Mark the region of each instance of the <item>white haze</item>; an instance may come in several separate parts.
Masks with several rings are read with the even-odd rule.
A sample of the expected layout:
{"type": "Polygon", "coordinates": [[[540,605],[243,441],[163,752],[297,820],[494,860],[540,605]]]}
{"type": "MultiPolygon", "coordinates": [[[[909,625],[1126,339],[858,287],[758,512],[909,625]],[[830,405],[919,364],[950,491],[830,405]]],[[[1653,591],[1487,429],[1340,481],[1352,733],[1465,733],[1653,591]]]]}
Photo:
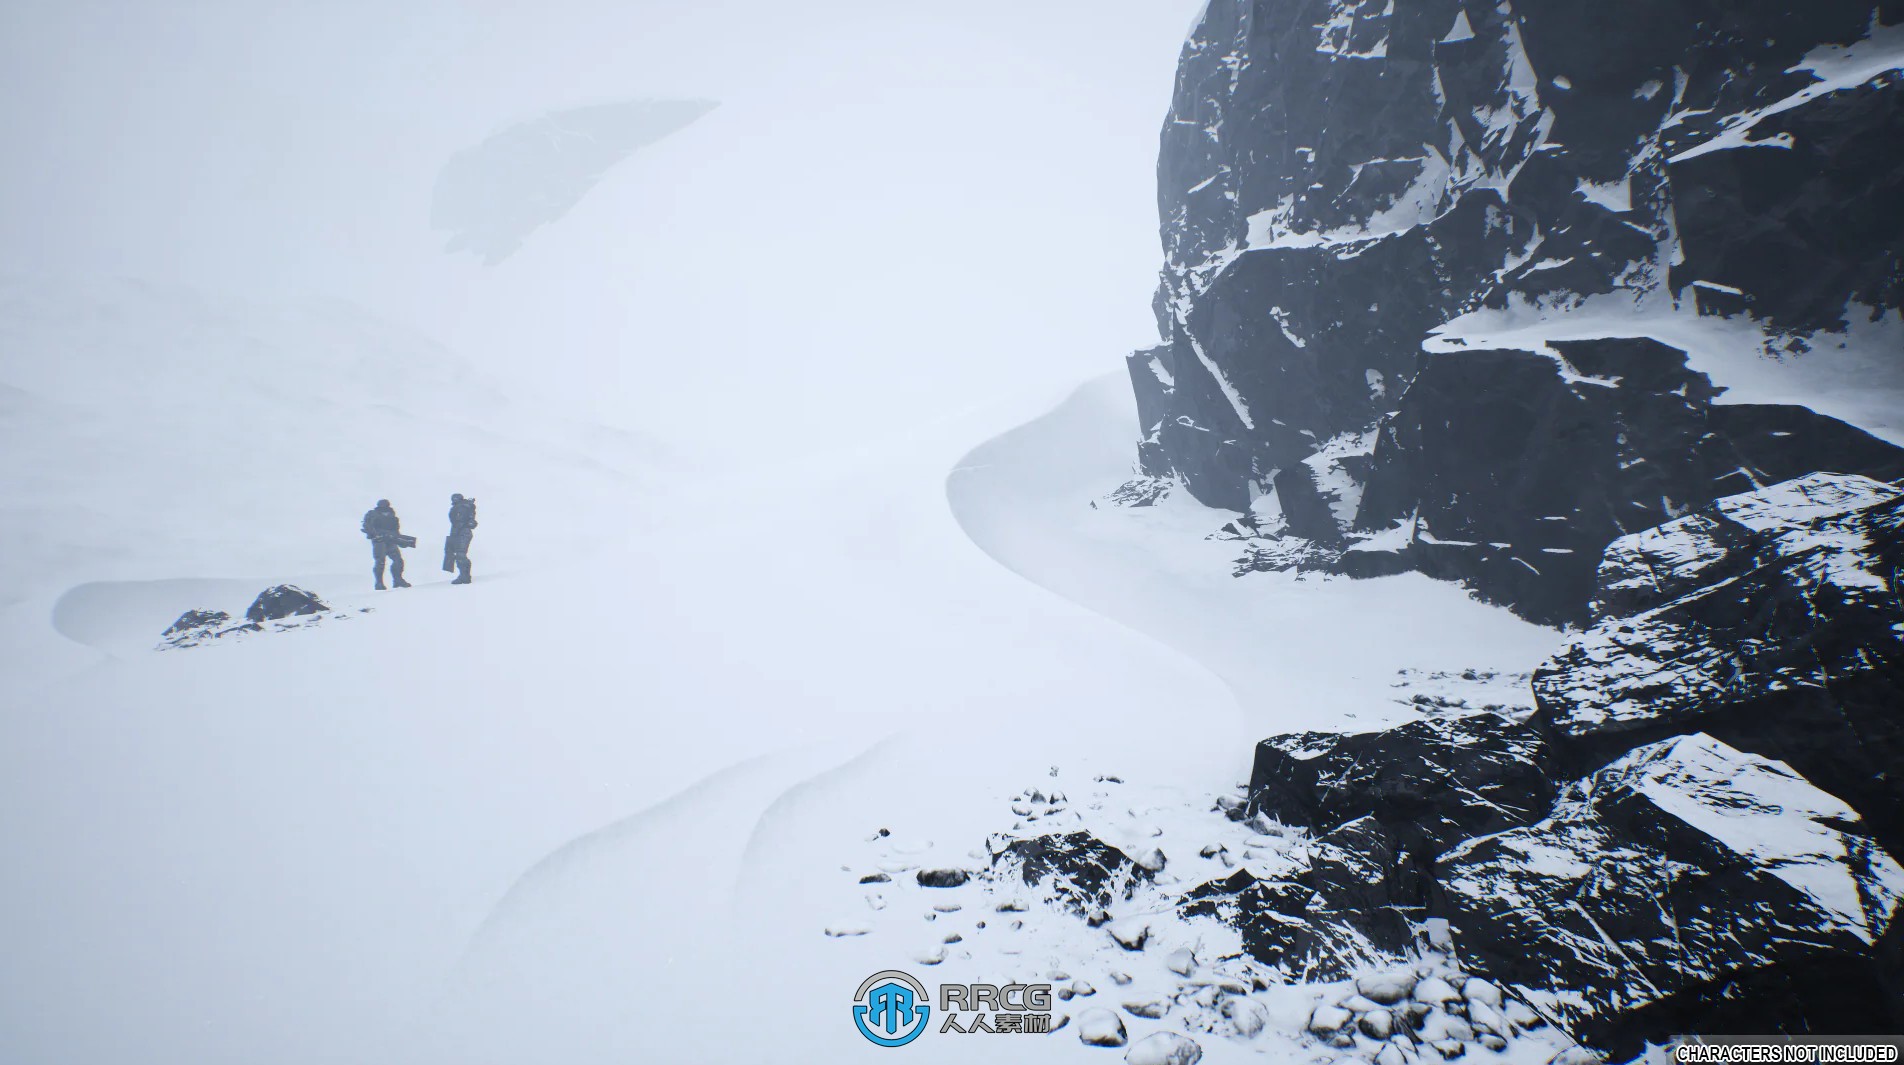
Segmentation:
{"type": "MultiPolygon", "coordinates": [[[[1252,741],[1277,730],[1384,722],[1403,711],[1397,671],[1526,671],[1557,638],[1419,575],[1356,584],[1226,576],[1229,547],[1200,537],[1232,517],[1178,498],[1146,512],[1088,505],[1129,475],[1137,426],[1120,355],[1154,337],[1155,150],[1191,0],[874,3],[12,3],[0,13],[0,561],[0,1062],[34,1065],[705,1062],[1098,1060],[1070,1035],[974,1047],[949,1036],[888,1052],[851,1030],[850,990],[872,970],[913,964],[913,938],[827,939],[826,924],[864,911],[865,838],[882,826],[933,862],[963,864],[1023,787],[1096,787],[1107,773],[1196,811],[1247,774],[1252,741]],[[547,110],[642,98],[720,100],[718,109],[629,159],[498,266],[444,251],[428,220],[437,171],[455,153],[547,110]],[[238,610],[268,579],[304,582],[338,608],[315,627],[154,654],[157,630],[188,606],[238,610]],[[357,515],[385,495],[421,539],[409,592],[373,593],[357,515]],[[474,587],[450,588],[430,557],[451,489],[482,501],[474,587]]],[[[966,971],[999,983],[1068,963],[1062,937],[1027,944],[1021,972],[966,971]]],[[[1258,1047],[1212,1041],[1205,1065],[1246,1060],[1258,1047]]]]}

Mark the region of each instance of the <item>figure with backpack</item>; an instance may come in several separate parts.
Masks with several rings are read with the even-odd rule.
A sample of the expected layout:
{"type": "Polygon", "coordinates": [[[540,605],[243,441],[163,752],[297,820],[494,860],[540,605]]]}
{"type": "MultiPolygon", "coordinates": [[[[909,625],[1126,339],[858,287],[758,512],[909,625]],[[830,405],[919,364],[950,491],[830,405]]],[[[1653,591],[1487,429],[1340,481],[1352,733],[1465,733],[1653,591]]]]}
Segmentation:
{"type": "Polygon", "coordinates": [[[451,530],[445,541],[443,567],[444,572],[455,570],[458,574],[450,583],[459,585],[471,583],[471,562],[468,554],[474,531],[477,526],[475,500],[453,493],[448,517],[451,530]]]}

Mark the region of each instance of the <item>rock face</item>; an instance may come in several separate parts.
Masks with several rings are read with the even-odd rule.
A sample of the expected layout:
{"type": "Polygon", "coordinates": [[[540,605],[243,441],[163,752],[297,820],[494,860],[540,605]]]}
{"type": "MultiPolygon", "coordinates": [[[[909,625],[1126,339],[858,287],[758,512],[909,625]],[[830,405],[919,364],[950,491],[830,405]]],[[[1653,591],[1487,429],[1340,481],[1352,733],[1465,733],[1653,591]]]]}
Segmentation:
{"type": "Polygon", "coordinates": [[[1404,555],[1394,566],[1464,583],[1538,621],[1553,623],[1586,621],[1601,551],[1624,533],[1657,525],[1718,497],[1827,468],[1890,478],[1904,476],[1904,451],[1843,423],[1801,407],[1713,405],[1714,387],[1706,375],[1689,371],[1684,353],[1644,338],[1552,343],[1556,358],[1519,351],[1474,351],[1428,355],[1395,413],[1383,419],[1357,521],[1369,530],[1395,530],[1396,534],[1345,556],[1354,565],[1376,549],[1404,555]]]}
{"type": "Polygon", "coordinates": [[[1575,636],[1533,677],[1539,720],[1569,764],[1586,767],[1665,735],[1701,729],[1742,749],[1783,761],[1859,809],[1877,837],[1896,850],[1904,847],[1904,687],[1904,607],[1896,577],[1904,565],[1904,489],[1864,478],[1821,474],[1726,498],[1693,514],[1614,542],[1598,571],[1594,625],[1575,636]]]}
{"type": "Polygon", "coordinates": [[[1541,732],[1491,713],[1465,717],[1424,720],[1380,732],[1331,736],[1311,734],[1273,737],[1258,744],[1249,788],[1251,807],[1285,822],[1326,832],[1366,817],[1419,857],[1432,857],[1464,839],[1537,820],[1544,815],[1556,792],[1554,765],[1541,732]]]}
{"type": "MultiPolygon", "coordinates": [[[[1866,832],[1855,811],[1779,763],[1738,751],[1709,736],[1697,733],[1639,748],[1567,789],[1548,817],[1537,824],[1473,840],[1443,858],[1438,881],[1467,952],[1581,1037],[1621,1053],[1636,1050],[1639,1038],[1718,1029],[1715,1011],[1740,1008],[1741,1000],[1775,1003],[1811,1030],[1849,1032],[1886,1014],[1873,947],[1892,927],[1904,889],[1904,869],[1866,832]],[[1783,1000],[1746,993],[1774,988],[1794,996],[1783,1000]],[[1802,978],[1829,972],[1828,982],[1802,978]]],[[[1762,1014],[1748,1027],[1769,1032],[1775,1018],[1762,1014]]]]}
{"type": "Polygon", "coordinates": [[[1371,818],[1363,818],[1324,835],[1311,846],[1306,866],[1277,879],[1261,879],[1246,869],[1196,887],[1184,894],[1178,910],[1185,917],[1211,916],[1240,930],[1246,953],[1292,982],[1337,981],[1401,953],[1411,944],[1411,919],[1423,915],[1423,883],[1390,834],[1371,818]]]}
{"type": "MultiPolygon", "coordinates": [[[[1802,358],[1809,334],[1904,305],[1904,223],[1894,209],[1903,176],[1894,164],[1904,15],[1862,0],[1725,6],[1631,0],[1582,7],[1542,0],[1212,0],[1183,50],[1158,164],[1164,263],[1155,309],[1164,343],[1130,356],[1145,476],[1179,480],[1206,505],[1273,515],[1273,531],[1341,550],[1346,571],[1365,575],[1414,568],[1464,581],[1542,621],[1581,621],[1596,557],[1607,542],[1749,485],[1824,469],[1894,478],[1900,456],[1808,411],[1712,406],[1712,385],[1659,343],[1606,341],[1423,355],[1428,333],[1478,309],[1574,309],[1584,302],[1752,315],[1748,332],[1802,358]]],[[[1304,562],[1304,553],[1286,548],[1267,556],[1304,562]]]]}
{"type": "Polygon", "coordinates": [[[329,611],[330,607],[315,595],[293,585],[276,585],[261,592],[246,611],[247,620],[255,624],[297,616],[307,616],[329,611]]]}

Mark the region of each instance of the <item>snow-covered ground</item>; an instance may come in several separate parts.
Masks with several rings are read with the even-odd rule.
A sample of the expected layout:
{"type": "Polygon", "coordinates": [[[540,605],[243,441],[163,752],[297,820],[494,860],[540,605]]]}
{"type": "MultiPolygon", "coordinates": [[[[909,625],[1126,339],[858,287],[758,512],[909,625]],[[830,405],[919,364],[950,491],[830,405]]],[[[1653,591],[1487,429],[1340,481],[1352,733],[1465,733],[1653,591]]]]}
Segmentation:
{"type": "MultiPolygon", "coordinates": [[[[209,40],[258,59],[239,74],[197,67],[183,96],[156,58],[119,70],[102,42],[87,91],[42,57],[20,69],[51,86],[36,117],[43,162],[5,220],[8,247],[41,249],[66,272],[151,273],[164,281],[58,279],[27,269],[0,287],[0,1060],[44,1064],[888,1060],[850,1027],[851,991],[875,969],[912,966],[917,936],[826,937],[826,926],[870,912],[857,881],[878,828],[911,847],[969,862],[1013,795],[1055,781],[1079,795],[1117,774],[1164,820],[1192,817],[1247,776],[1252,742],[1278,729],[1374,726],[1402,715],[1408,679],[1525,672],[1556,637],[1414,576],[1364,584],[1226,573],[1234,545],[1202,539],[1230,517],[1172,497],[1156,508],[1115,508],[1103,498],[1130,474],[1135,424],[1122,383],[1086,380],[1115,364],[1152,277],[1149,158],[1186,2],[1129,24],[1130,40],[1076,41],[1089,71],[1047,75],[1045,46],[1067,26],[1109,26],[1092,4],[1057,5],[1033,24],[887,25],[840,4],[806,37],[828,78],[680,88],[724,106],[645,157],[652,169],[603,184],[490,275],[439,255],[425,209],[434,164],[481,138],[480,106],[426,127],[402,48],[367,77],[399,123],[366,104],[312,114],[303,139],[245,139],[284,102],[244,81],[330,70],[322,48],[286,60],[225,24],[209,40]],[[159,629],[188,607],[240,611],[259,589],[287,579],[314,590],[350,619],[155,654],[159,629]],[[420,539],[406,592],[373,593],[357,517],[386,496],[420,539]],[[479,499],[475,586],[453,589],[434,563],[449,491],[479,499]],[[1075,226],[1079,188],[1128,173],[1130,225],[1075,226]],[[884,146],[855,177],[836,161],[890,119],[884,146]],[[1089,109],[1122,93],[1149,104],[1110,116],[1089,109]],[[1027,284],[1022,261],[1073,262],[1027,284]],[[1128,57],[1143,54],[1154,81],[1133,89],[1128,57]],[[127,99],[123,128],[86,123],[127,99]],[[148,158],[137,173],[103,166],[123,152],[148,158]]],[[[987,1046],[984,1060],[1101,1060],[1110,1054],[1061,1037],[987,1046]]],[[[458,85],[491,104],[535,80],[473,62],[458,85]]],[[[621,89],[619,52],[561,84],[574,97],[621,89]]],[[[964,1044],[927,1036],[908,1050],[914,1060],[976,1060],[964,1044]]],[[[785,48],[772,19],[735,47],[757,58],[785,48]]],[[[1063,959],[1080,944],[1055,926],[1024,957],[1063,959]]],[[[174,26],[124,38],[170,48],[193,34],[174,26]]],[[[951,954],[946,971],[984,972],[992,956],[951,954]]],[[[554,30],[519,47],[568,59],[554,30]]],[[[1210,1062],[1251,1052],[1211,1041],[1210,1062]]]]}

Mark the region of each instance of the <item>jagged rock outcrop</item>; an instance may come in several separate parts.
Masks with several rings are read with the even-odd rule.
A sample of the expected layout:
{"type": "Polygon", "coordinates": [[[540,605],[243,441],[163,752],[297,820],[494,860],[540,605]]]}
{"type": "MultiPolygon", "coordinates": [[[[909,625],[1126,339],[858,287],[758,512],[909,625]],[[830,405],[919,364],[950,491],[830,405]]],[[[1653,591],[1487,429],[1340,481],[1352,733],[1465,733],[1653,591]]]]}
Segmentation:
{"type": "Polygon", "coordinates": [[[1904,488],[1860,477],[1818,474],[1726,498],[1683,518],[1614,542],[1597,575],[1596,620],[1534,674],[1538,719],[1569,763],[1585,767],[1662,736],[1701,729],[1739,748],[1781,760],[1855,807],[1890,848],[1904,843],[1904,654],[1904,608],[1897,576],[1904,567],[1904,488]]]}
{"type": "Polygon", "coordinates": [[[1822,469],[1904,478],[1904,451],[1842,422],[1797,406],[1713,404],[1717,390],[1706,375],[1687,369],[1685,353],[1642,338],[1552,343],[1556,356],[1497,350],[1428,354],[1395,413],[1383,418],[1356,523],[1384,534],[1342,555],[1351,573],[1393,572],[1409,567],[1437,577],[1458,580],[1538,621],[1585,622],[1601,552],[1617,537],[1665,522],[1718,497],[1822,469]],[[1371,563],[1383,553],[1401,556],[1383,567],[1371,563]]]}
{"type": "Polygon", "coordinates": [[[1061,903],[1081,915],[1098,916],[1117,900],[1128,898],[1135,885],[1152,877],[1152,871],[1144,868],[1123,851],[1084,831],[1052,834],[1004,842],[993,858],[994,864],[1012,865],[1027,885],[1046,885],[1061,903]]]}
{"type": "Polygon", "coordinates": [[[1900,1019],[1879,989],[1885,977],[1874,946],[1892,930],[1904,890],[1904,869],[1866,832],[1855,811],[1779,762],[1744,753],[1701,733],[1641,747],[1565,790],[1550,816],[1537,824],[1475,839],[1442,858],[1437,881],[1466,955],[1587,1041],[1624,1056],[1638,1050],[1640,1040],[1691,1031],[1731,1030],[1747,1009],[1752,1031],[1860,1031],[1900,1019]]]}
{"type": "MultiPolygon", "coordinates": [[[[1521,339],[1535,351],[1422,356],[1428,332],[1480,308],[1571,308],[1598,296],[1627,307],[1679,304],[1717,313],[1745,312],[1788,353],[1806,351],[1805,335],[1904,304],[1896,144],[1904,10],[1863,0],[1729,5],[1623,0],[1586,7],[1547,0],[1212,0],[1183,51],[1158,165],[1164,264],[1155,307],[1164,343],[1129,358],[1141,425],[1143,474],[1180,480],[1201,502],[1242,512],[1271,494],[1269,538],[1289,535],[1341,550],[1343,570],[1366,575],[1415,568],[1463,580],[1543,621],[1580,620],[1597,551],[1610,540],[1747,485],[1708,485],[1741,465],[1774,480],[1820,469],[1885,475],[1868,463],[1805,465],[1795,457],[1847,447],[1844,426],[1789,410],[1716,407],[1689,393],[1675,411],[1664,378],[1695,379],[1676,352],[1604,341],[1545,357],[1539,334],[1521,339]],[[1576,452],[1609,478],[1563,477],[1558,510],[1488,510],[1481,499],[1441,500],[1438,476],[1482,447],[1504,483],[1525,483],[1576,452]],[[1555,412],[1587,436],[1578,442],[1527,424],[1536,456],[1504,450],[1524,440],[1477,423],[1483,404],[1525,424],[1555,412]],[[1449,406],[1457,455],[1400,442],[1449,406]],[[1443,511],[1422,536],[1356,543],[1414,516],[1415,504],[1443,511]],[[1577,536],[1536,524],[1583,508],[1577,536]],[[1450,392],[1483,377],[1491,387],[1478,403],[1450,392]],[[1575,357],[1622,364],[1624,376],[1571,365],[1575,357]],[[1688,457],[1669,448],[1686,432],[1701,445],[1688,457]],[[1648,477],[1679,490],[1644,499],[1648,477]],[[1379,445],[1374,430],[1398,406],[1413,408],[1386,426],[1379,445]]],[[[1284,547],[1256,553],[1264,564],[1309,562],[1309,553],[1284,547]]]]}
{"type": "Polygon", "coordinates": [[[1424,915],[1423,881],[1404,855],[1397,839],[1373,817],[1364,817],[1322,835],[1307,848],[1304,866],[1276,879],[1262,879],[1246,868],[1186,891],[1178,907],[1184,917],[1210,916],[1239,929],[1246,953],[1291,981],[1334,981],[1397,956],[1412,944],[1412,920],[1424,915]]]}
{"type": "Polygon", "coordinates": [[[1380,824],[1414,857],[1426,859],[1470,837],[1534,821],[1544,815],[1557,791],[1556,770],[1541,732],[1492,713],[1456,718],[1428,719],[1377,732],[1339,735],[1307,734],[1273,737],[1258,743],[1249,788],[1251,808],[1283,821],[1326,833],[1364,817],[1380,824]]]}

